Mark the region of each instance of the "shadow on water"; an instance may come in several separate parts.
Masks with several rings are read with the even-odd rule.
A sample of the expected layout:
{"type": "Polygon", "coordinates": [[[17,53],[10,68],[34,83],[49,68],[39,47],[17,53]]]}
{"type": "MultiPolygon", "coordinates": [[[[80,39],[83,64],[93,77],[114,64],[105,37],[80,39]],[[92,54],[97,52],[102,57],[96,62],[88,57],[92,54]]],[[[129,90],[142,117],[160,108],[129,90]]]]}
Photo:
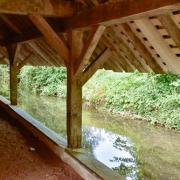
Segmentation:
{"type": "MultiPolygon", "coordinates": [[[[123,175],[125,175],[127,180],[146,179],[169,179],[173,180],[180,179],[180,134],[160,127],[154,127],[145,122],[139,121],[134,121],[130,119],[104,113],[97,112],[93,110],[87,110],[83,109],[83,146],[88,152],[92,153],[95,158],[114,170],[123,175]]],[[[41,97],[32,95],[21,96],[19,106],[44,124],[58,133],[66,139],[66,108],[65,101],[59,98],[51,97],[41,97]]]]}

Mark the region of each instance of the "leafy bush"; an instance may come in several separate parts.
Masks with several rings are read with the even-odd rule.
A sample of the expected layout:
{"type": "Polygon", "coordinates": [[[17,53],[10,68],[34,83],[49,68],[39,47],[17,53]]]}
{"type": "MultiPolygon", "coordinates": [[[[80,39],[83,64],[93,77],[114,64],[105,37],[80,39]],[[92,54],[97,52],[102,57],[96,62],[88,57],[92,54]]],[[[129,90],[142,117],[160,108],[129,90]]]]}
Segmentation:
{"type": "Polygon", "coordinates": [[[7,98],[9,98],[9,70],[7,65],[0,65],[0,94],[6,97],[7,98]]]}
{"type": "Polygon", "coordinates": [[[66,70],[65,68],[49,67],[42,67],[44,66],[39,67],[25,66],[21,71],[19,75],[20,81],[20,85],[21,89],[25,90],[29,90],[37,94],[50,96],[54,96],[65,97],[65,90],[64,88],[66,84],[66,70]]]}
{"type": "Polygon", "coordinates": [[[108,109],[114,112],[126,111],[140,115],[148,119],[152,124],[159,123],[168,127],[173,128],[180,129],[180,75],[169,74],[165,74],[161,75],[152,73],[147,74],[143,74],[138,72],[130,73],[116,73],[109,71],[101,70],[95,74],[92,79],[88,81],[84,88],[84,99],[90,103],[94,105],[93,103],[102,104],[108,109]]]}

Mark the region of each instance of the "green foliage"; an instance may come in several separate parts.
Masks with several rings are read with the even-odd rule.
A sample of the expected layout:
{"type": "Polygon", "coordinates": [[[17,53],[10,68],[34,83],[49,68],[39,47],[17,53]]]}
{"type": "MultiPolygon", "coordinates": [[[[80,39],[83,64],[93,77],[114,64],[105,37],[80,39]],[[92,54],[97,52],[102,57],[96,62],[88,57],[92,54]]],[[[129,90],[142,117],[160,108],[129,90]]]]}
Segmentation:
{"type": "MultiPolygon", "coordinates": [[[[84,100],[90,102],[88,103],[96,107],[102,105],[109,110],[113,112],[119,112],[124,111],[129,112],[143,116],[153,124],[161,124],[167,126],[165,127],[174,128],[180,130],[180,75],[168,74],[163,74],[161,75],[152,73],[144,74],[138,72],[130,73],[117,73],[110,71],[100,70],[85,84],[83,91],[84,97],[83,95],[84,100]]],[[[30,91],[40,95],[66,97],[66,68],[48,67],[39,67],[25,66],[18,75],[20,80],[19,85],[21,92],[30,91]]],[[[9,95],[9,78],[7,66],[0,66],[0,82],[1,84],[0,93],[8,98],[9,95]]]]}
{"type": "Polygon", "coordinates": [[[0,94],[7,98],[9,98],[9,70],[7,65],[0,65],[0,94]]]}
{"type": "Polygon", "coordinates": [[[65,68],[49,67],[39,67],[25,66],[21,71],[19,75],[20,81],[20,85],[21,89],[25,90],[29,90],[37,94],[50,96],[54,96],[65,97],[66,95],[66,70],[65,68]]]}
{"type": "Polygon", "coordinates": [[[126,111],[140,115],[144,117],[154,124],[158,123],[166,126],[172,128],[180,129],[180,75],[169,74],[165,74],[161,75],[152,73],[148,74],[144,74],[137,72],[126,74],[128,73],[115,73],[111,71],[106,71],[102,70],[97,72],[92,79],[88,81],[84,88],[84,99],[90,103],[94,105],[95,103],[100,104],[104,104],[107,109],[114,112],[126,111]]]}

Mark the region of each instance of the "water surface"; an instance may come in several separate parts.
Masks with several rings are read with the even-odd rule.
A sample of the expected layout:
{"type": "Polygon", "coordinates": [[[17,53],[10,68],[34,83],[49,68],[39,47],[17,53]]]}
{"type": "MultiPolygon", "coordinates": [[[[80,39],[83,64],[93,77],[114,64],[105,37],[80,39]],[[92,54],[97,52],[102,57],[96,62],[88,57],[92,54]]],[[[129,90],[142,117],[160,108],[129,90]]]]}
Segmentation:
{"type": "MultiPolygon", "coordinates": [[[[159,127],[154,127],[146,122],[136,121],[116,115],[112,115],[105,112],[98,112],[94,110],[84,109],[83,112],[83,147],[97,159],[120,174],[125,175],[127,180],[146,179],[161,179],[165,180],[167,179],[176,180],[180,179],[180,133],[159,127]]],[[[41,97],[27,94],[29,95],[20,97],[20,101],[19,105],[26,111],[44,124],[58,133],[66,139],[66,108],[65,101],[59,98],[51,97],[41,97]]]]}

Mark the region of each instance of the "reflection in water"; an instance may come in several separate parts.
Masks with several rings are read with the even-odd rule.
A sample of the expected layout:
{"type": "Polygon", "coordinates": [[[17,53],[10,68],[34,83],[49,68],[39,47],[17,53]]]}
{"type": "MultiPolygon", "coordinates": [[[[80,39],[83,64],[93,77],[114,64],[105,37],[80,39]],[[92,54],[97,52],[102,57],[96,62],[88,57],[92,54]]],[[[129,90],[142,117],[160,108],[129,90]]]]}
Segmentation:
{"type": "Polygon", "coordinates": [[[126,179],[133,179],[133,180],[137,179],[137,165],[135,156],[134,152],[134,148],[132,142],[127,137],[118,135],[108,131],[104,129],[93,127],[84,127],[83,129],[83,133],[84,137],[83,138],[84,143],[84,148],[88,148],[97,160],[98,160],[114,170],[123,175],[126,175],[126,179]]]}
{"type": "MultiPolygon", "coordinates": [[[[87,110],[83,109],[83,132],[85,135],[84,146],[98,159],[121,174],[127,174],[127,179],[133,179],[160,180],[158,179],[167,180],[176,180],[180,179],[180,134],[160,127],[155,127],[143,121],[136,121],[118,116],[114,115],[109,115],[106,113],[101,113],[91,110],[87,110]]],[[[66,137],[66,105],[64,100],[54,97],[41,97],[27,94],[20,97],[20,107],[47,126],[64,137],[66,137]]]]}
{"type": "MultiPolygon", "coordinates": [[[[127,137],[116,134],[103,128],[98,128],[91,126],[87,126],[83,123],[83,146],[87,151],[92,153],[96,159],[103,163],[110,168],[118,172],[119,174],[127,176],[127,179],[131,179],[133,180],[137,179],[137,165],[134,152],[134,148],[132,142],[127,137]]],[[[34,117],[42,122],[43,124],[57,132],[63,137],[66,138],[65,106],[65,102],[63,101],[58,102],[56,98],[49,97],[45,98],[36,96],[31,96],[31,104],[28,98],[25,99],[23,97],[21,100],[20,106],[34,117]],[[56,104],[53,103],[56,99],[56,104]],[[33,99],[35,103],[32,104],[33,99]]]]}

